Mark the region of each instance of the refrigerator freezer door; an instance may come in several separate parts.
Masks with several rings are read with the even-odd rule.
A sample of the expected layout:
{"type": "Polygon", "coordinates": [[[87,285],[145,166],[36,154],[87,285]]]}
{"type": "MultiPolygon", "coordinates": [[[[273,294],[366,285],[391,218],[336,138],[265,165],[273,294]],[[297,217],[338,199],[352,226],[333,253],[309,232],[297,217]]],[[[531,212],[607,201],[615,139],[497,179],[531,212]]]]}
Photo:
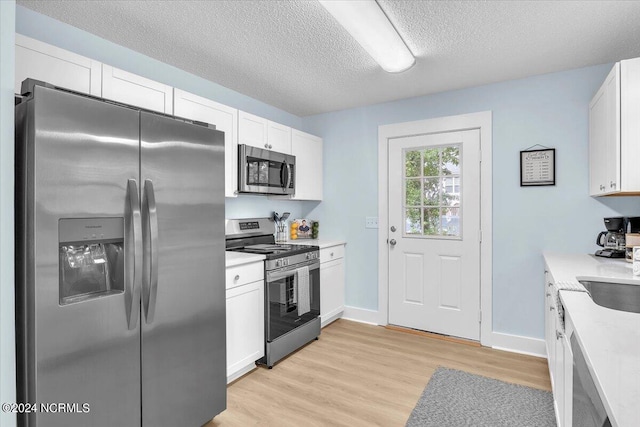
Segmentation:
{"type": "Polygon", "coordinates": [[[141,112],[141,180],[145,189],[142,195],[142,223],[147,235],[145,239],[145,269],[143,285],[142,344],[142,390],[143,426],[200,426],[226,408],[226,382],[224,252],[224,133],[163,116],[141,112]],[[157,291],[154,299],[152,292],[153,264],[149,249],[157,252],[157,291]],[[153,235],[153,212],[148,211],[156,202],[157,236],[153,235]],[[153,318],[146,318],[145,313],[154,313],[153,318]],[[150,248],[155,238],[157,247],[150,248]],[[147,308],[144,303],[156,305],[147,308]]]}
{"type": "MultiPolygon", "coordinates": [[[[23,138],[17,145],[18,174],[17,261],[18,371],[21,376],[18,391],[20,401],[64,405],[47,407],[54,413],[37,412],[23,416],[21,424],[51,427],[86,426],[103,427],[140,425],[140,326],[128,329],[126,292],[116,290],[92,296],[77,302],[60,305],[60,244],[59,225],[64,218],[120,218],[125,225],[124,246],[125,256],[131,249],[131,236],[126,236],[126,201],[128,180],[139,180],[139,112],[49,88],[36,87],[32,98],[19,107],[17,129],[23,138]]],[[[78,231],[89,240],[102,238],[98,219],[94,224],[90,221],[78,231]]],[[[105,262],[99,243],[80,260],[85,264],[105,262]]],[[[123,265],[111,269],[127,272],[133,267],[127,255],[123,265]]],[[[73,266],[80,281],[82,268],[94,273],[105,269],[73,266]]]]}

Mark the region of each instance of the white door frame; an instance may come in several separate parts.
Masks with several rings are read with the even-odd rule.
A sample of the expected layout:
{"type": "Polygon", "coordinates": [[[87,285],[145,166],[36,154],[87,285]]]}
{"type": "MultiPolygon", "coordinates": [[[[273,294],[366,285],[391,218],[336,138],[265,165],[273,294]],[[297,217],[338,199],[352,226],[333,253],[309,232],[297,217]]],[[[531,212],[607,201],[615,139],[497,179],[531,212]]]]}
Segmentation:
{"type": "Polygon", "coordinates": [[[475,113],[444,117],[379,126],[378,131],[379,146],[378,151],[378,212],[379,222],[378,245],[378,280],[379,284],[378,307],[378,325],[388,325],[389,259],[389,250],[387,241],[389,237],[388,204],[388,151],[390,140],[409,136],[475,129],[480,129],[481,165],[481,233],[482,239],[480,251],[481,260],[480,289],[480,307],[482,319],[480,331],[480,341],[482,345],[490,347],[492,343],[492,111],[486,111],[475,113]]]}

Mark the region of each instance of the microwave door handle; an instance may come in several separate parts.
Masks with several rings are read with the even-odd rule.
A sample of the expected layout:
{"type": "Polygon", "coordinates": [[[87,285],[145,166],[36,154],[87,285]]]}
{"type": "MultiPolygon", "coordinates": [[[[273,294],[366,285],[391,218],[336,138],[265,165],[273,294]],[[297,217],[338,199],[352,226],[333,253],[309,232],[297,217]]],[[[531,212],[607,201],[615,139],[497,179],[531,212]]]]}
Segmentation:
{"type": "Polygon", "coordinates": [[[157,208],[155,198],[155,193],[152,181],[147,179],[144,184],[143,209],[145,215],[144,241],[146,246],[144,259],[146,264],[144,268],[145,277],[143,297],[143,301],[146,323],[149,324],[153,322],[155,313],[158,285],[158,229],[157,208]]]}
{"type": "Polygon", "coordinates": [[[285,162],[285,163],[287,170],[287,182],[285,187],[284,187],[286,191],[290,186],[291,182],[291,167],[289,163],[287,162],[285,162]]]}
{"type": "Polygon", "coordinates": [[[141,223],[141,215],[137,182],[134,178],[127,181],[127,192],[125,204],[125,234],[126,238],[125,247],[125,263],[126,267],[125,286],[125,306],[127,319],[128,329],[132,330],[136,328],[139,315],[140,303],[140,299],[142,256],[141,223]]]}
{"type": "Polygon", "coordinates": [[[283,190],[286,189],[286,182],[287,178],[285,177],[286,173],[286,167],[288,166],[286,162],[283,162],[280,169],[280,183],[281,187],[283,190]]]}

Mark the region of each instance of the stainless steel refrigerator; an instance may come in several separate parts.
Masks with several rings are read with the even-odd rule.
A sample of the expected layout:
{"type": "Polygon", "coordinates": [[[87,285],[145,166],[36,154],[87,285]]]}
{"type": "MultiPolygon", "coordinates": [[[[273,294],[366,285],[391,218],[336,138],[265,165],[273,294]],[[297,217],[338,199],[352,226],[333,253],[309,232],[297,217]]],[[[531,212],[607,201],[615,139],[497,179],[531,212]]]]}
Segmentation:
{"type": "Polygon", "coordinates": [[[19,423],[30,427],[201,426],[226,408],[226,384],[224,249],[224,133],[200,124],[46,86],[34,85],[31,93],[16,108],[16,269],[18,389],[19,401],[38,405],[35,412],[19,416],[19,423]]]}

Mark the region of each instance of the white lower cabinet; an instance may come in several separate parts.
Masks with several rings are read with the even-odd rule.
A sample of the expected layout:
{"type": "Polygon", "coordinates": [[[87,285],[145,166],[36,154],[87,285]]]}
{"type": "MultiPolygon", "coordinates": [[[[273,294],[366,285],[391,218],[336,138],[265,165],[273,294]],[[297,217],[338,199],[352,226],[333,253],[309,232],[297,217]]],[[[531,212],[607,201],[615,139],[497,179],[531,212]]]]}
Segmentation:
{"type": "Polygon", "coordinates": [[[227,384],[255,368],[255,361],[264,356],[264,285],[263,276],[256,281],[257,271],[262,271],[264,265],[260,262],[241,266],[227,268],[226,311],[227,376],[227,384]]]}
{"type": "Polygon", "coordinates": [[[323,327],[341,317],[344,311],[345,287],[344,245],[339,245],[335,246],[320,249],[320,281],[321,285],[320,292],[321,296],[320,300],[321,326],[323,327]]]}
{"type": "Polygon", "coordinates": [[[558,315],[558,308],[554,287],[554,280],[549,272],[545,270],[545,338],[550,376],[552,387],[556,419],[558,427],[572,427],[573,362],[573,358],[570,343],[570,337],[573,332],[573,328],[568,315],[564,312],[564,326],[558,315]]]}
{"type": "Polygon", "coordinates": [[[563,355],[563,375],[564,379],[563,384],[564,389],[563,394],[564,403],[563,404],[563,425],[566,427],[570,427],[574,424],[572,423],[573,405],[573,355],[571,347],[570,338],[573,331],[573,327],[567,315],[565,317],[565,332],[561,340],[562,341],[563,355]]]}

